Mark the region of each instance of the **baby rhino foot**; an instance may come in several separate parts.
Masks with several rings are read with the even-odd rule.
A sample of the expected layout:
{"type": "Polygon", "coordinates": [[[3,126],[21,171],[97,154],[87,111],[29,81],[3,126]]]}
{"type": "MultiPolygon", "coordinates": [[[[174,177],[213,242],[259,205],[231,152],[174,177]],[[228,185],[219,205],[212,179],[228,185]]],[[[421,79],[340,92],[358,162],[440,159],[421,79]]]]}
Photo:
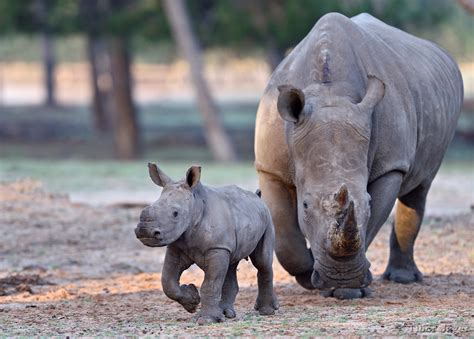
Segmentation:
{"type": "Polygon", "coordinates": [[[279,303],[275,296],[273,295],[270,297],[264,298],[258,297],[255,304],[254,309],[259,312],[260,315],[273,315],[275,312],[279,307],[279,303]]]}
{"type": "Polygon", "coordinates": [[[194,284],[191,284],[187,285],[181,285],[180,288],[182,293],[182,297],[180,298],[179,302],[188,312],[192,313],[196,312],[198,306],[200,302],[200,296],[198,291],[195,285],[194,284]]]}
{"type": "Polygon", "coordinates": [[[223,322],[225,318],[221,308],[217,308],[216,309],[204,311],[202,309],[197,319],[198,326],[199,325],[203,325],[212,323],[223,322]]]}
{"type": "Polygon", "coordinates": [[[236,317],[236,313],[234,308],[232,307],[224,307],[223,309],[223,313],[227,319],[228,318],[231,319],[236,317]]]}
{"type": "Polygon", "coordinates": [[[401,268],[393,267],[389,266],[386,270],[382,276],[383,279],[388,280],[399,283],[406,284],[414,282],[422,282],[423,276],[416,266],[415,267],[401,268]]]}

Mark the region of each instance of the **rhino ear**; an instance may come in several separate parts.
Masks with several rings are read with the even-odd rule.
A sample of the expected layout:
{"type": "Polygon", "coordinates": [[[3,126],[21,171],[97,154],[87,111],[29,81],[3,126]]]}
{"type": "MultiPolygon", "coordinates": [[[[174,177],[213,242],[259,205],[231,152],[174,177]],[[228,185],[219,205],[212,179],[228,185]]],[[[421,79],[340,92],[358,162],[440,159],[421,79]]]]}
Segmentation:
{"type": "Polygon", "coordinates": [[[384,96],[385,92],[385,86],[383,82],[375,76],[369,75],[368,77],[367,90],[366,95],[358,105],[362,112],[368,111],[371,112],[384,96]]]}
{"type": "Polygon", "coordinates": [[[201,170],[201,166],[191,166],[188,170],[186,174],[186,181],[187,185],[191,188],[193,188],[200,182],[201,170]]]}
{"type": "Polygon", "coordinates": [[[165,174],[161,169],[159,169],[157,165],[153,163],[148,163],[149,174],[153,182],[157,185],[161,187],[165,187],[168,183],[172,182],[172,179],[165,174]]]}
{"type": "Polygon", "coordinates": [[[282,85],[278,87],[279,94],[277,104],[277,108],[280,115],[284,120],[295,123],[299,121],[300,116],[302,115],[305,102],[305,97],[303,92],[299,89],[290,85],[282,85]]]}

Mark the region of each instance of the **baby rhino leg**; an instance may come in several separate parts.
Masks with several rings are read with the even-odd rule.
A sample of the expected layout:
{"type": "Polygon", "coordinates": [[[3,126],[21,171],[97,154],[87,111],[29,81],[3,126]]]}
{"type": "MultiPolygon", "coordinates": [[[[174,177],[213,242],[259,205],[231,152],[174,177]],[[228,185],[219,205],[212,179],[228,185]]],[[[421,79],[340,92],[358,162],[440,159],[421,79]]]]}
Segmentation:
{"type": "Polygon", "coordinates": [[[274,314],[274,311],[279,308],[279,304],[273,290],[273,268],[272,270],[274,239],[275,238],[273,226],[270,222],[262,238],[254,251],[250,256],[252,262],[258,271],[257,275],[258,283],[258,294],[254,309],[258,311],[260,315],[270,315],[274,314]]]}
{"type": "Polygon", "coordinates": [[[234,307],[235,298],[239,290],[239,288],[236,273],[238,263],[237,263],[230,266],[227,272],[225,280],[222,289],[222,295],[220,303],[220,306],[222,310],[224,315],[228,318],[235,318],[236,314],[234,307]]]}
{"type": "Polygon", "coordinates": [[[190,313],[194,313],[196,310],[200,302],[199,292],[194,284],[184,285],[180,285],[179,282],[182,272],[188,268],[193,263],[178,250],[170,246],[166,252],[163,270],[161,279],[163,291],[169,298],[178,302],[190,313]]]}
{"type": "Polygon", "coordinates": [[[220,322],[224,321],[223,311],[220,306],[220,302],[222,297],[222,292],[224,281],[226,277],[229,266],[229,260],[230,256],[228,251],[223,249],[210,249],[206,254],[205,258],[206,266],[204,267],[205,275],[204,281],[201,287],[201,309],[197,321],[199,325],[215,322],[220,322]]]}

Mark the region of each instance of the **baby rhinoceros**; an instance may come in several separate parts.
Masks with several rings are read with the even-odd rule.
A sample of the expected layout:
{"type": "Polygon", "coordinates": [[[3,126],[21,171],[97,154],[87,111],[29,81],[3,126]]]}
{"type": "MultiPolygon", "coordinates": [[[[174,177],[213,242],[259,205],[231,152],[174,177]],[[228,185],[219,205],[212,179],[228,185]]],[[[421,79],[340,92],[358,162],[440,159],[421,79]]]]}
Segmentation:
{"type": "Polygon", "coordinates": [[[201,309],[197,320],[199,324],[224,321],[224,317],[235,318],[234,302],[238,291],[236,271],[240,259],[249,257],[258,271],[258,293],[255,308],[262,315],[272,315],[279,305],[273,290],[273,273],[272,268],[274,240],[274,228],[269,210],[257,194],[232,186],[215,188],[206,186],[200,183],[201,167],[197,166],[190,167],[184,180],[174,181],[154,164],[148,164],[149,173],[153,182],[163,188],[160,198],[141,212],[140,221],[135,231],[137,238],[147,246],[155,247],[168,246],[161,278],[164,293],[170,298],[178,302],[189,312],[194,313],[201,300],[201,309]],[[195,263],[206,272],[200,295],[194,284],[180,285],[179,280],[183,271],[195,263]]]}

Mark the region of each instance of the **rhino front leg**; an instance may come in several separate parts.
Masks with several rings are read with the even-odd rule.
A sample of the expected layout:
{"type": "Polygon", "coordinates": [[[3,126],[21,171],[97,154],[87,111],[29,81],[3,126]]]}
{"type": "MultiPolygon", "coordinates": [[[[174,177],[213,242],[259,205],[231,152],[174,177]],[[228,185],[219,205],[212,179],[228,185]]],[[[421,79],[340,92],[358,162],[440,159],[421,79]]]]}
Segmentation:
{"type": "Polygon", "coordinates": [[[224,314],[228,318],[235,318],[236,314],[234,307],[234,303],[239,289],[236,273],[238,263],[231,265],[228,269],[222,290],[222,298],[220,304],[220,306],[224,314]]]}
{"type": "Polygon", "coordinates": [[[199,292],[194,284],[184,285],[179,285],[179,280],[182,273],[185,270],[193,263],[188,257],[183,255],[179,250],[171,246],[170,245],[167,249],[161,278],[162,286],[164,292],[167,297],[180,303],[188,312],[193,313],[195,312],[200,302],[199,292]]]}
{"type": "Polygon", "coordinates": [[[211,249],[206,253],[204,270],[205,276],[201,289],[202,306],[197,321],[199,325],[215,322],[220,322],[224,321],[224,316],[223,311],[219,305],[221,300],[223,284],[229,267],[230,254],[228,250],[222,249],[211,249]]]}
{"type": "Polygon", "coordinates": [[[371,204],[371,215],[367,227],[365,244],[367,249],[375,237],[378,232],[389,216],[395,203],[400,190],[400,186],[402,182],[402,173],[398,171],[393,171],[384,175],[377,179],[368,186],[368,192],[371,197],[370,206],[371,204]]]}
{"type": "Polygon", "coordinates": [[[307,247],[305,238],[299,228],[297,215],[296,192],[295,188],[287,185],[271,174],[263,172],[259,172],[259,185],[262,193],[262,197],[270,210],[275,228],[276,237],[275,250],[278,260],[285,270],[295,277],[298,283],[302,286],[308,289],[314,289],[311,281],[311,277],[313,270],[313,258],[311,252],[307,247]]]}
{"type": "Polygon", "coordinates": [[[414,244],[420,228],[424,214],[426,198],[430,185],[421,185],[408,194],[400,198],[396,205],[395,216],[390,241],[390,256],[388,265],[383,275],[383,278],[389,280],[400,283],[409,283],[418,281],[422,281],[422,274],[417,267],[414,258],[414,244]]]}

